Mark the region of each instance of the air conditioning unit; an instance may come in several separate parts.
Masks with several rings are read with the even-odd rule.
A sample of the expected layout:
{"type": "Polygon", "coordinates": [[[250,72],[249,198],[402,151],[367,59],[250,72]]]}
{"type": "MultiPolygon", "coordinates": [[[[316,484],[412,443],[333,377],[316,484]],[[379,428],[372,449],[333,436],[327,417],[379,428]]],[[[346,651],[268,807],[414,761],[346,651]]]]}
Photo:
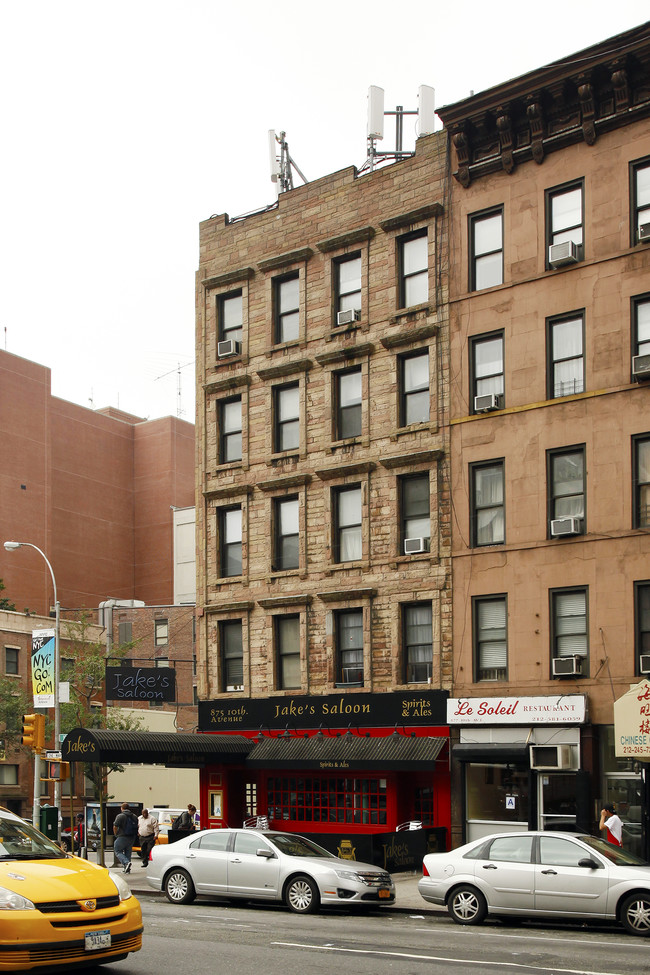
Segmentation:
{"type": "Polygon", "coordinates": [[[641,674],[646,674],[650,673],[650,655],[640,655],[640,664],[639,668],[641,674]]]}
{"type": "Polygon", "coordinates": [[[346,684],[363,684],[363,669],[356,667],[342,668],[342,673],[341,675],[342,679],[341,683],[346,684]]]}
{"type": "Polygon", "coordinates": [[[583,658],[577,655],[562,657],[557,657],[552,660],[552,673],[554,677],[567,676],[578,676],[582,674],[582,664],[583,658]]]}
{"type": "Polygon", "coordinates": [[[643,243],[650,243],[650,223],[646,223],[639,226],[637,234],[638,238],[638,242],[643,243]]]}
{"type": "Polygon", "coordinates": [[[501,394],[487,394],[474,397],[474,412],[479,413],[488,412],[501,409],[502,403],[502,398],[501,394]]]}
{"type": "Polygon", "coordinates": [[[337,325],[339,326],[351,324],[360,321],[361,315],[359,309],[346,309],[337,313],[337,325]]]}
{"type": "Polygon", "coordinates": [[[428,552],[430,547],[430,539],[426,537],[414,537],[404,539],[404,553],[408,555],[428,552]]]}
{"type": "Polygon", "coordinates": [[[572,241],[566,241],[561,243],[550,245],[549,250],[549,263],[551,267],[558,267],[579,262],[579,253],[578,246],[572,241]]]}
{"type": "Polygon", "coordinates": [[[569,517],[567,518],[555,519],[551,520],[550,527],[550,531],[551,537],[556,537],[569,536],[581,534],[581,519],[576,517],[569,517]]]}
{"type": "Polygon", "coordinates": [[[233,685],[227,685],[226,690],[226,691],[231,692],[239,692],[244,690],[244,686],[242,685],[237,685],[231,684],[233,685]]]}
{"type": "Polygon", "coordinates": [[[632,360],[632,373],[635,379],[650,379],[650,354],[635,355],[632,360]]]}
{"type": "Polygon", "coordinates": [[[578,767],[577,746],[568,744],[554,744],[550,745],[530,745],[530,769],[547,770],[574,769],[578,767]]]}
{"type": "Polygon", "coordinates": [[[241,354],[241,343],[233,340],[218,341],[217,352],[218,358],[225,358],[241,354]]]}

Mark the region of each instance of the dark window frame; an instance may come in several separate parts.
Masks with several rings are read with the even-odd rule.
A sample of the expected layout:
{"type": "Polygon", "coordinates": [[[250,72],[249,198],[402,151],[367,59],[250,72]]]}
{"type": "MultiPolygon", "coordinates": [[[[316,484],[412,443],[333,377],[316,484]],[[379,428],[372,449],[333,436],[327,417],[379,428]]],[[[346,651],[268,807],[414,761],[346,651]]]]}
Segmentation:
{"type": "Polygon", "coordinates": [[[491,547],[506,544],[506,492],[505,469],[505,458],[495,458],[478,462],[474,462],[469,465],[470,502],[470,547],[491,547]],[[478,502],[477,475],[488,470],[499,468],[501,473],[501,481],[502,497],[500,503],[482,504],[478,502]],[[479,525],[480,513],[496,509],[502,512],[503,539],[488,541],[480,541],[481,530],[479,525]]]}
{"type": "Polygon", "coordinates": [[[219,509],[219,578],[236,578],[243,575],[243,511],[242,504],[229,506],[219,509]],[[236,511],[240,513],[240,539],[228,540],[228,514],[236,511]],[[235,564],[239,566],[239,572],[225,572],[233,552],[234,554],[235,564]],[[237,548],[240,550],[237,559],[237,548]]]}
{"type": "Polygon", "coordinates": [[[343,370],[338,370],[333,373],[334,388],[333,392],[334,404],[334,441],[357,440],[362,434],[363,424],[363,371],[361,366],[357,365],[343,370]],[[342,380],[353,375],[358,377],[358,401],[348,406],[343,406],[341,391],[342,380]],[[351,425],[350,416],[354,421],[354,433],[346,433],[346,427],[351,425]]]}
{"type": "Polygon", "coordinates": [[[350,254],[345,254],[334,259],[332,263],[334,306],[334,327],[338,327],[337,316],[340,311],[357,310],[361,317],[363,305],[362,299],[363,285],[363,266],[361,250],[350,254]],[[341,275],[341,268],[345,265],[359,261],[359,288],[342,288],[341,275]],[[358,295],[358,300],[350,302],[350,297],[358,295]]]}
{"type": "Polygon", "coordinates": [[[638,242],[638,230],[639,226],[646,223],[650,223],[650,205],[639,204],[637,175],[640,170],[650,170],[650,156],[630,162],[629,167],[630,181],[629,185],[630,205],[630,246],[636,246],[638,242]]]}
{"type": "Polygon", "coordinates": [[[546,319],[547,379],[547,399],[554,399],[577,394],[584,392],[586,388],[585,375],[586,358],[585,353],[585,310],[581,309],[574,312],[550,317],[546,319]],[[556,356],[555,347],[556,343],[554,330],[559,327],[579,321],[581,326],[581,351],[579,355],[575,355],[562,357],[556,356]],[[557,392],[558,385],[555,381],[555,372],[559,363],[566,363],[580,360],[581,366],[581,387],[568,392],[563,391],[557,392]]]}
{"type": "Polygon", "coordinates": [[[336,641],[336,684],[344,686],[363,686],[365,677],[364,666],[364,653],[363,640],[364,618],[363,607],[354,607],[334,611],[335,623],[334,629],[336,641]],[[354,629],[361,632],[361,644],[344,648],[342,644],[343,621],[353,617],[360,621],[354,629]],[[354,658],[360,654],[360,665],[354,658]]]}
{"type": "Polygon", "coordinates": [[[240,687],[245,687],[244,675],[243,621],[241,618],[234,619],[220,620],[218,624],[219,646],[219,655],[221,667],[221,679],[220,683],[222,693],[234,692],[227,688],[240,687]],[[227,634],[235,634],[239,633],[239,641],[235,640],[236,646],[228,646],[227,634]],[[235,679],[239,676],[239,680],[235,679]]]}
{"type": "Polygon", "coordinates": [[[241,394],[219,400],[217,404],[218,412],[219,446],[219,464],[240,463],[243,456],[243,403],[241,394]],[[225,415],[227,408],[235,403],[239,403],[239,428],[226,429],[225,415]],[[239,443],[239,451],[235,450],[233,456],[229,456],[231,449],[231,443],[235,444],[239,443]]]}
{"type": "Polygon", "coordinates": [[[300,272],[295,271],[273,279],[273,316],[274,344],[284,344],[298,341],[300,336],[300,272]],[[283,307],[285,299],[283,292],[286,285],[292,284],[297,282],[297,303],[286,308],[283,307]],[[285,320],[297,315],[297,323],[295,327],[295,334],[287,338],[283,333],[285,326],[285,320]]]}
{"type": "Polygon", "coordinates": [[[472,292],[502,285],[504,281],[504,206],[500,205],[468,216],[469,224],[469,290],[472,292]],[[493,219],[498,216],[500,218],[501,240],[501,247],[476,254],[476,228],[481,222],[493,219]],[[499,254],[501,258],[500,265],[500,281],[491,284],[478,287],[477,262],[482,258],[491,257],[499,254]]]}
{"type": "Polygon", "coordinates": [[[363,493],[361,483],[336,486],[332,490],[332,521],[333,533],[332,546],[333,562],[337,564],[347,564],[360,561],[363,557],[363,493]],[[359,522],[351,522],[343,524],[341,518],[341,499],[344,494],[350,494],[358,491],[359,499],[359,522]],[[343,548],[342,541],[344,531],[352,533],[358,529],[360,554],[358,558],[346,559],[341,558],[343,548]]]}
{"type": "Polygon", "coordinates": [[[290,571],[299,569],[299,533],[300,503],[298,494],[273,498],[273,522],[272,526],[273,536],[273,548],[272,571],[277,572],[290,571]],[[295,503],[298,507],[298,531],[282,534],[282,521],[281,510],[282,506],[295,503]],[[283,543],[296,538],[296,555],[291,564],[285,564],[288,557],[287,553],[283,551],[285,547],[283,543]]]}
{"type": "Polygon", "coordinates": [[[590,653],[589,630],[589,586],[571,586],[554,588],[549,590],[550,651],[551,660],[560,659],[573,656],[573,653],[563,654],[558,652],[559,639],[569,636],[574,638],[583,634],[584,638],[586,651],[577,655],[583,659],[583,666],[582,677],[588,676],[590,653]],[[560,628],[558,624],[559,617],[557,607],[560,597],[578,594],[584,594],[584,630],[576,629],[569,634],[559,632],[560,628]]]}
{"type": "Polygon", "coordinates": [[[633,498],[633,529],[650,529],[650,473],[647,481],[640,481],[639,447],[643,444],[647,446],[648,451],[650,451],[650,433],[639,434],[632,437],[632,476],[633,498]],[[643,505],[643,494],[648,494],[648,505],[643,505]]]}
{"type": "Polygon", "coordinates": [[[551,521],[574,517],[581,518],[580,535],[586,534],[587,516],[587,491],[586,444],[579,444],[558,448],[548,449],[546,454],[547,470],[547,538],[551,540],[551,521]],[[565,483],[557,481],[554,476],[554,466],[556,459],[573,454],[582,454],[582,492],[567,494],[557,493],[555,487],[556,483],[565,483]],[[581,497],[582,497],[582,514],[558,513],[557,506],[563,499],[581,497]]]}
{"type": "Polygon", "coordinates": [[[397,238],[398,258],[398,288],[399,308],[403,309],[427,303],[429,299],[429,264],[428,241],[428,229],[426,227],[401,236],[397,238]],[[422,239],[426,240],[426,263],[412,271],[406,271],[405,249],[411,242],[422,239]],[[409,283],[417,278],[426,281],[426,296],[419,301],[407,302],[407,292],[409,288],[409,283]]]}
{"type": "Polygon", "coordinates": [[[243,293],[242,289],[236,289],[233,291],[222,294],[217,297],[217,312],[218,324],[217,333],[219,342],[223,341],[232,340],[237,341],[241,344],[243,340],[243,293]],[[230,325],[226,326],[226,307],[228,303],[240,298],[241,304],[241,313],[240,320],[237,325],[230,325]]]}
{"type": "Polygon", "coordinates": [[[571,240],[571,232],[580,228],[580,233],[575,235],[581,238],[580,242],[576,242],[578,261],[583,261],[585,253],[585,182],[583,177],[546,189],[545,194],[545,266],[547,270],[551,268],[549,257],[550,246],[563,241],[556,241],[556,237],[569,235],[571,240]],[[553,229],[553,202],[556,198],[574,191],[579,189],[581,193],[581,222],[563,228],[553,229]]]}
{"type": "Polygon", "coordinates": [[[475,399],[480,395],[489,395],[492,391],[481,394],[478,390],[480,382],[496,386],[500,386],[496,379],[501,378],[500,391],[496,388],[493,392],[501,397],[501,409],[505,404],[505,335],[503,329],[493,331],[470,337],[469,347],[470,393],[470,414],[476,414],[475,405],[475,399]],[[478,375],[476,351],[481,345],[500,340],[501,346],[501,370],[481,376],[478,375]]]}
{"type": "Polygon", "coordinates": [[[431,403],[430,359],[429,348],[412,351],[398,356],[399,402],[399,415],[398,420],[400,428],[415,424],[430,422],[431,410],[431,403]],[[427,382],[426,387],[422,386],[407,387],[407,381],[406,374],[409,362],[417,359],[426,359],[426,368],[427,382]],[[414,420],[409,420],[409,407],[414,402],[418,403],[423,400],[426,393],[426,418],[414,420]]]}
{"type": "Polygon", "coordinates": [[[639,308],[647,306],[650,310],[650,292],[631,297],[631,343],[633,356],[644,354],[650,355],[650,336],[644,340],[640,340],[639,335],[639,308]]]}
{"type": "Polygon", "coordinates": [[[472,643],[474,682],[479,683],[496,683],[508,680],[509,656],[508,633],[508,593],[495,593],[472,597],[472,643]],[[482,648],[489,642],[497,643],[493,636],[489,641],[487,636],[482,638],[481,634],[488,633],[488,629],[479,627],[479,618],[481,614],[481,608],[488,604],[498,604],[503,606],[504,612],[504,621],[502,642],[505,655],[505,666],[488,668],[482,665],[482,648]],[[483,676],[493,670],[495,676],[483,676]]]}
{"type": "Polygon", "coordinates": [[[295,381],[274,386],[272,390],[273,432],[273,453],[298,452],[300,447],[300,381],[295,381]],[[281,404],[283,395],[289,393],[296,393],[297,405],[295,414],[283,419],[281,415],[282,411],[281,404]],[[284,439],[291,438],[289,443],[285,445],[284,439]]]}
{"type": "Polygon", "coordinates": [[[431,497],[431,483],[430,474],[428,470],[410,474],[401,475],[398,480],[399,516],[400,542],[400,554],[404,554],[404,543],[406,538],[428,538],[430,547],[432,534],[431,497]],[[426,507],[426,516],[424,513],[425,507],[419,512],[408,497],[408,487],[416,482],[424,484],[426,481],[428,503],[426,507]],[[428,535],[409,534],[409,523],[416,521],[423,521],[428,518],[428,535]]]}
{"type": "Polygon", "coordinates": [[[273,632],[275,652],[277,688],[281,690],[298,690],[301,686],[301,662],[300,639],[300,613],[276,615],[273,620],[273,632]],[[282,637],[282,628],[285,623],[295,624],[297,628],[297,649],[286,650],[282,637]],[[287,660],[295,666],[297,661],[297,683],[290,683],[286,673],[284,664],[287,660]]]}
{"type": "Polygon", "coordinates": [[[5,646],[5,675],[12,676],[20,676],[20,647],[5,646]]]}
{"type": "Polygon", "coordinates": [[[635,674],[648,678],[646,674],[641,672],[640,663],[641,656],[650,655],[650,581],[634,581],[634,616],[635,649],[635,674]],[[643,620],[647,613],[647,625],[643,620]],[[644,601],[647,606],[641,606],[644,601]]]}
{"type": "Polygon", "coordinates": [[[433,613],[431,601],[424,600],[401,604],[403,663],[403,678],[405,684],[430,684],[432,679],[433,657],[433,613]],[[411,627],[425,624],[418,624],[414,621],[409,623],[409,613],[426,608],[428,610],[429,642],[425,643],[410,641],[411,627]],[[427,659],[423,660],[412,659],[421,648],[428,648],[428,654],[427,659]],[[424,675],[415,679],[414,673],[421,674],[424,667],[424,675]]]}

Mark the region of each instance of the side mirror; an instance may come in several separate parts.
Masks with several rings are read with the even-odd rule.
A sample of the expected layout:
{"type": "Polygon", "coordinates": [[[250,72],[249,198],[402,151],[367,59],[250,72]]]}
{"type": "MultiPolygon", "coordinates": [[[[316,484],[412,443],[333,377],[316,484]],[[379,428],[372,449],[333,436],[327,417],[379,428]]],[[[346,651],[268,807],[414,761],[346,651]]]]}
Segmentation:
{"type": "Polygon", "coordinates": [[[259,848],[256,852],[257,857],[262,857],[268,859],[275,858],[275,854],[270,849],[266,848],[259,848]]]}
{"type": "Polygon", "coordinates": [[[578,862],[578,866],[590,869],[599,869],[600,865],[598,862],[591,858],[586,857],[579,860],[578,862]]]}

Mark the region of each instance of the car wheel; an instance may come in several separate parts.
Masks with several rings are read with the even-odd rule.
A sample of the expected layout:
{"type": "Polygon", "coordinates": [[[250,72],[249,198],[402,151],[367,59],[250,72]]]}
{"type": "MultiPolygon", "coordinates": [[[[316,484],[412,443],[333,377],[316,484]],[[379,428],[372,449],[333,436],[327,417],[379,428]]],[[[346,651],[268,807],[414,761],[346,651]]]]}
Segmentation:
{"type": "Polygon", "coordinates": [[[60,842],[60,846],[63,851],[67,853],[70,849],[70,845],[67,839],[63,838],[62,838],[60,842]]]}
{"type": "Polygon", "coordinates": [[[462,925],[477,925],[483,921],[487,913],[487,904],[482,893],[472,886],[466,885],[457,888],[453,891],[448,901],[448,912],[455,922],[462,925]]]}
{"type": "Polygon", "coordinates": [[[320,895],[316,884],[311,878],[305,875],[299,875],[292,878],[288,883],[285,890],[285,902],[289,909],[296,913],[303,914],[313,913],[317,910],[320,904],[320,895]]]}
{"type": "Polygon", "coordinates": [[[634,894],[625,899],[621,907],[620,919],[625,929],[632,934],[646,937],[650,935],[650,893],[634,894]]]}
{"type": "Polygon", "coordinates": [[[164,890],[168,900],[175,904],[190,903],[195,899],[196,895],[195,889],[190,875],[184,870],[180,869],[175,869],[170,872],[165,879],[164,884],[164,890]]]}

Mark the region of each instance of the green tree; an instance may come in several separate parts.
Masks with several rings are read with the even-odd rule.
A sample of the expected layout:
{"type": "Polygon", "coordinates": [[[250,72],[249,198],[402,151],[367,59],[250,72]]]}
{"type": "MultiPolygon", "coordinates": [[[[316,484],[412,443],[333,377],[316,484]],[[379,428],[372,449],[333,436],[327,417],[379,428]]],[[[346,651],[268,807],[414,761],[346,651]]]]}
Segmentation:
{"type": "MultiPolygon", "coordinates": [[[[128,710],[107,708],[104,698],[104,688],[108,651],[105,643],[94,639],[89,615],[84,613],[79,621],[61,621],[61,665],[60,680],[70,682],[70,701],[60,705],[61,733],[67,733],[76,728],[104,728],[116,730],[141,730],[142,720],[129,714],[128,710]]],[[[107,775],[113,771],[122,771],[123,767],[116,763],[101,765],[97,763],[86,763],[85,773],[92,783],[96,799],[107,796],[107,775]]],[[[137,645],[135,641],[111,647],[110,654],[111,662],[119,663],[137,645]]]]}
{"type": "MultiPolygon", "coordinates": [[[[15,612],[16,608],[14,604],[7,598],[0,595],[0,610],[3,610],[15,612]]],[[[0,594],[6,589],[2,579],[0,577],[0,594]]]]}
{"type": "Polygon", "coordinates": [[[33,713],[33,697],[29,695],[17,680],[9,677],[0,677],[0,737],[4,740],[5,746],[9,745],[20,748],[22,731],[22,714],[33,713]]]}

